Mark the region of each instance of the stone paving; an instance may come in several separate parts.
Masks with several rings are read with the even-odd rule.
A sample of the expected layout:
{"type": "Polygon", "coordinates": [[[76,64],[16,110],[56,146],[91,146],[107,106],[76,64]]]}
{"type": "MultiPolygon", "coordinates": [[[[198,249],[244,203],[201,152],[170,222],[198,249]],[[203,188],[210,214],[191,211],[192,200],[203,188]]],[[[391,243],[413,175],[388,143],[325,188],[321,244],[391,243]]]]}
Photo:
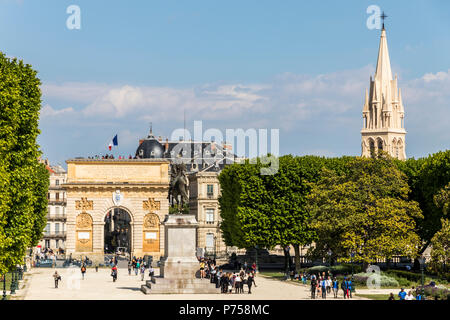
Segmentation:
{"type": "MultiPolygon", "coordinates": [[[[184,300],[248,300],[252,299],[271,300],[310,300],[309,286],[285,282],[268,278],[258,275],[255,279],[257,287],[252,287],[252,294],[248,294],[246,285],[244,294],[171,294],[145,295],[140,290],[140,286],[150,279],[147,273],[144,281],[140,280],[140,275],[128,275],[127,269],[119,269],[118,280],[114,283],[110,274],[110,269],[100,268],[97,273],[94,269],[88,268],[84,280],[81,279],[81,273],[79,269],[64,269],[36,268],[27,274],[24,288],[18,290],[15,299],[48,300],[184,300]],[[56,269],[63,279],[59,284],[59,288],[54,288],[53,274],[56,269]]],[[[390,289],[383,289],[382,291],[388,290],[388,293],[392,291],[396,294],[397,290],[390,289]]],[[[341,291],[338,299],[343,300],[341,291]]],[[[360,297],[354,297],[354,299],[365,299],[360,297]]],[[[372,291],[371,293],[385,293],[372,291]]]]}

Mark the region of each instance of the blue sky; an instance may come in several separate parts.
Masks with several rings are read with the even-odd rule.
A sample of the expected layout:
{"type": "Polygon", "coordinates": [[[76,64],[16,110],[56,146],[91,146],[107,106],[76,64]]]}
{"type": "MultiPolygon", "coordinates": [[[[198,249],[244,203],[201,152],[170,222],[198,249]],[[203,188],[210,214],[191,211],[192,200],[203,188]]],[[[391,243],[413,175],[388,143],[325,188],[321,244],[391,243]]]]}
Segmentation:
{"type": "Polygon", "coordinates": [[[450,135],[448,128],[450,87],[450,1],[440,1],[170,1],[0,0],[0,50],[10,56],[19,57],[39,71],[43,92],[39,142],[46,158],[62,164],[69,157],[94,155],[106,151],[109,140],[118,132],[120,145],[115,154],[134,154],[139,139],[147,134],[150,120],[156,134],[166,136],[183,125],[183,110],[186,110],[187,128],[192,127],[193,120],[203,120],[203,128],[276,128],[280,129],[280,154],[359,155],[364,91],[375,68],[380,30],[369,30],[366,25],[368,5],[377,5],[387,12],[386,28],[393,72],[398,74],[405,104],[407,137],[407,157],[420,157],[449,147],[450,135]],[[66,8],[73,3],[81,8],[81,30],[69,30],[66,26],[66,8]]]}

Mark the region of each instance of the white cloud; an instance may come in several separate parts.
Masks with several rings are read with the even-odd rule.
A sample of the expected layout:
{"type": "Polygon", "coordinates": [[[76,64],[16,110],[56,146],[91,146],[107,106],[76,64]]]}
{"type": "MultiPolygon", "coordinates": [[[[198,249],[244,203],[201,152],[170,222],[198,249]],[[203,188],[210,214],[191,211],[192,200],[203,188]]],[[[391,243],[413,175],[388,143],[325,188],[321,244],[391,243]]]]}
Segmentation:
{"type": "Polygon", "coordinates": [[[42,109],[40,113],[41,118],[47,118],[59,116],[65,116],[69,114],[74,113],[74,111],[72,107],[70,107],[62,109],[53,109],[50,105],[46,104],[42,109]]]}

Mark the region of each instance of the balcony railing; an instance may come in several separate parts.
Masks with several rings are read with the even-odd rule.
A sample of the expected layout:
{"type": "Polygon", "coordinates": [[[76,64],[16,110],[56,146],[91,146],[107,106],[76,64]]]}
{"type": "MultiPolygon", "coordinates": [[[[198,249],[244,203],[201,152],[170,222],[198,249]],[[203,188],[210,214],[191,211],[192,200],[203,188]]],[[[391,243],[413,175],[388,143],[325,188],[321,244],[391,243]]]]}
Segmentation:
{"type": "Polygon", "coordinates": [[[65,220],[67,219],[67,215],[65,214],[52,214],[54,215],[47,214],[46,218],[48,219],[46,220],[65,220]]]}
{"type": "Polygon", "coordinates": [[[61,238],[66,237],[66,231],[44,231],[44,237],[51,238],[61,238]]]}
{"type": "Polygon", "coordinates": [[[63,199],[48,199],[48,204],[52,204],[61,205],[66,204],[66,198],[61,198],[63,199]]]}

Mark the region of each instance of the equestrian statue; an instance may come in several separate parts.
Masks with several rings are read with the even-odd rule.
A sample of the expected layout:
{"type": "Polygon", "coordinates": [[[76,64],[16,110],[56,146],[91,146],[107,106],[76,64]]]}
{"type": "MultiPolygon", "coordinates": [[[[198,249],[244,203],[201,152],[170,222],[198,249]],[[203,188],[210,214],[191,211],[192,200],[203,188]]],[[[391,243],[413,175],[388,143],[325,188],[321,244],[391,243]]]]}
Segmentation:
{"type": "Polygon", "coordinates": [[[172,207],[176,204],[178,208],[178,212],[181,213],[184,205],[188,203],[189,198],[188,197],[188,185],[189,181],[187,175],[186,168],[185,164],[181,163],[182,164],[172,164],[171,169],[171,177],[169,189],[169,195],[168,197],[170,204],[172,207]]]}

